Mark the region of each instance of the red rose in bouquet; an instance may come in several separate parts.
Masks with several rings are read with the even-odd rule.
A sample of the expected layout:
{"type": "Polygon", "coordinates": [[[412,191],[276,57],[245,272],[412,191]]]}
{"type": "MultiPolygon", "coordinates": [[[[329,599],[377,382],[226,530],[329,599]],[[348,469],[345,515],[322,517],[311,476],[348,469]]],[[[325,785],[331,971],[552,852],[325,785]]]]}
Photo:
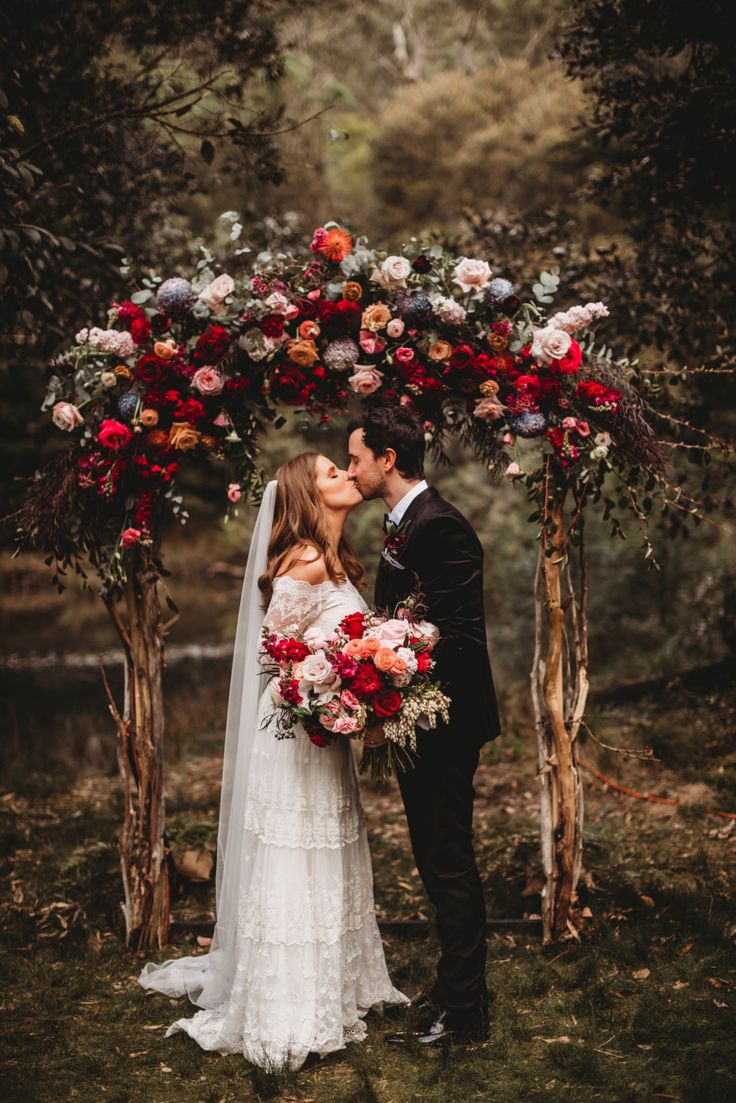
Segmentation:
{"type": "Polygon", "coordinates": [[[303,642],[293,638],[291,638],[285,641],[283,648],[283,654],[285,659],[292,662],[301,662],[310,652],[308,645],[303,642]]]}
{"type": "Polygon", "coordinates": [[[395,714],[400,708],[402,703],[401,695],[396,689],[389,688],[379,690],[374,697],[373,708],[376,716],[382,719],[388,718],[395,714]]]}
{"type": "Polygon", "coordinates": [[[348,615],[341,621],[339,627],[350,639],[360,638],[363,634],[365,623],[365,616],[361,611],[348,615]]]}

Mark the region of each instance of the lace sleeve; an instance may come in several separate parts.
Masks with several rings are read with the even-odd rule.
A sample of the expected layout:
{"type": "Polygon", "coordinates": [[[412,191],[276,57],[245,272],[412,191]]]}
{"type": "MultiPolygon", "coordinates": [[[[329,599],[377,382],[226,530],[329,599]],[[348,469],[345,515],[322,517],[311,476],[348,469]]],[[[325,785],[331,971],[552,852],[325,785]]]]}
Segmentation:
{"type": "Polygon", "coordinates": [[[323,594],[321,586],[311,584],[305,581],[294,579],[284,575],[274,580],[272,597],[264,618],[264,623],[271,631],[281,634],[305,631],[316,618],[322,606],[323,594]]]}

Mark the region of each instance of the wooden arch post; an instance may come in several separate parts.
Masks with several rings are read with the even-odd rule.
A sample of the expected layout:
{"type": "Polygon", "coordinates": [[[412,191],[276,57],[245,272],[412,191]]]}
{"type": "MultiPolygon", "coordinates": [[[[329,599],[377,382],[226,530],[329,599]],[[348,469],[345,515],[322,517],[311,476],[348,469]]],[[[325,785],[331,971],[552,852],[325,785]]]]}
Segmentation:
{"type": "Polygon", "coordinates": [[[123,822],[119,842],[119,850],[124,896],[122,904],[127,944],[139,948],[163,948],[168,942],[170,915],[169,877],[164,834],[165,820],[163,751],[164,747],[164,704],[162,683],[165,637],[176,616],[162,624],[157,575],[146,545],[138,545],[122,553],[126,577],[122,587],[126,621],[121,618],[114,599],[105,597],[105,605],[122,642],[124,654],[124,702],[122,715],[116,705],[103,668],[102,673],[111,712],[116,723],[118,738],[118,760],[124,804],[123,822]]]}
{"type": "Polygon", "coordinates": [[[564,473],[548,454],[545,459],[544,503],[535,584],[535,650],[530,678],[538,749],[538,772],[541,790],[541,844],[545,882],[542,891],[543,941],[547,943],[562,937],[576,936],[575,909],[583,849],[583,791],[578,764],[577,735],[585,707],[588,690],[587,606],[587,574],[584,554],[581,500],[572,521],[571,530],[579,523],[578,536],[580,579],[580,595],[576,593],[569,558],[570,534],[565,531],[565,503],[569,489],[564,473]]]}

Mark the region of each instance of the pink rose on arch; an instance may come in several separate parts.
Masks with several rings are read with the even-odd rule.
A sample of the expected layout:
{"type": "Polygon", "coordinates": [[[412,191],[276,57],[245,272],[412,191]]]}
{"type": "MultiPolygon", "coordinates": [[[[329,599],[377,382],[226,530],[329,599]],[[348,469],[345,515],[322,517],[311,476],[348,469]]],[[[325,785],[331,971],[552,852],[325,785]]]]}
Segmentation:
{"type": "Polygon", "coordinates": [[[562,420],[562,425],[564,429],[571,430],[575,429],[577,424],[577,419],[572,416],[567,416],[562,420]]]}
{"type": "Polygon", "coordinates": [[[70,432],[83,423],[83,418],[76,406],[70,403],[59,401],[53,406],[52,413],[52,419],[57,428],[70,432]]]}
{"type": "Polygon", "coordinates": [[[363,395],[369,395],[375,392],[383,383],[383,373],[370,366],[360,366],[356,372],[350,377],[348,381],[354,392],[363,395]]]}
{"type": "Polygon", "coordinates": [[[383,352],[386,346],[385,338],[368,330],[360,330],[359,337],[359,343],[362,350],[369,354],[377,354],[383,352]]]}
{"type": "Polygon", "coordinates": [[[348,689],[341,691],[340,700],[343,706],[351,710],[357,710],[360,705],[358,698],[348,689]]]}
{"type": "Polygon", "coordinates": [[[386,331],[389,337],[394,338],[400,337],[404,331],[405,325],[403,320],[399,318],[394,318],[389,321],[386,328],[386,331]]]}
{"type": "Polygon", "coordinates": [[[394,359],[400,363],[407,364],[412,363],[415,358],[415,351],[413,348],[406,346],[399,346],[394,353],[394,359]]]}
{"type": "Polygon", "coordinates": [[[321,296],[321,289],[313,289],[307,293],[307,297],[310,301],[314,301],[318,300],[321,296]]]}
{"type": "Polygon", "coordinates": [[[413,406],[413,401],[410,395],[402,395],[399,400],[401,407],[409,408],[413,406]]]}
{"type": "Polygon", "coordinates": [[[239,501],[241,497],[241,490],[239,484],[235,483],[230,483],[228,487],[227,494],[228,499],[232,502],[235,503],[239,501]]]}
{"type": "Polygon", "coordinates": [[[224,384],[223,379],[219,372],[213,366],[204,366],[196,370],[191,380],[191,385],[204,395],[215,395],[221,393],[224,384]]]}
{"type": "Polygon", "coordinates": [[[131,527],[123,531],[120,539],[120,543],[123,548],[126,549],[133,547],[139,541],[142,534],[141,530],[131,527]]]}

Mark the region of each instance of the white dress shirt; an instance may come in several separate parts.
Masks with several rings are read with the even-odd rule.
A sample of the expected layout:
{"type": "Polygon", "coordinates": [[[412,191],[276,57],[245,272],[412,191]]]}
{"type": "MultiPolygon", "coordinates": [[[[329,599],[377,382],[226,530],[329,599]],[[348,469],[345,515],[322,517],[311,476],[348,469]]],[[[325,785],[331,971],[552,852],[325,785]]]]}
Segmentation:
{"type": "Polygon", "coordinates": [[[421,493],[428,488],[428,483],[423,479],[410,489],[398,502],[389,513],[389,520],[396,524],[400,523],[411,502],[421,493]]]}

